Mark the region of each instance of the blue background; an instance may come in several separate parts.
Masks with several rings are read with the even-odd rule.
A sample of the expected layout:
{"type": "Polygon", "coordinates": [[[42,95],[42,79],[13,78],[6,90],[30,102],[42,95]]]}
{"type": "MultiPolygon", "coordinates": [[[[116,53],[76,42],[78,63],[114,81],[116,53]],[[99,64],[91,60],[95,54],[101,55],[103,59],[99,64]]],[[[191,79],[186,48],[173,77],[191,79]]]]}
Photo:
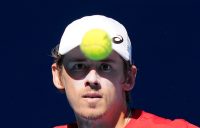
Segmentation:
{"type": "Polygon", "coordinates": [[[55,0],[23,0],[13,1],[9,0],[0,3],[0,35],[1,73],[0,114],[1,119],[0,127],[5,128],[18,127],[23,128],[27,127],[34,128],[49,128],[56,125],[73,121],[74,117],[72,111],[67,102],[65,95],[59,93],[53,85],[52,81],[51,70],[52,59],[50,53],[52,48],[58,43],[67,24],[76,19],[86,15],[101,14],[111,17],[119,21],[126,26],[133,45],[133,58],[138,69],[136,85],[132,94],[133,102],[133,106],[161,116],[172,119],[177,118],[183,118],[194,124],[200,125],[200,92],[200,17],[200,4],[199,0],[165,0],[167,1],[154,0],[112,1],[100,0],[102,1],[86,0],[63,1],[55,0]]]}

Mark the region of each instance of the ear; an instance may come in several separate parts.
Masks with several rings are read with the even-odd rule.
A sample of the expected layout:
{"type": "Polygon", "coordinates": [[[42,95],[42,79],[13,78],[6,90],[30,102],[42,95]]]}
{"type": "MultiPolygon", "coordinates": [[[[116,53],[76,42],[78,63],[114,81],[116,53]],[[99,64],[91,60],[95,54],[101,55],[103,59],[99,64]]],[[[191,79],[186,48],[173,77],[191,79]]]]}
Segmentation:
{"type": "Polygon", "coordinates": [[[130,72],[129,70],[128,72],[126,80],[123,87],[124,91],[128,91],[132,90],[135,84],[136,75],[137,73],[137,69],[135,65],[132,65],[130,72]]]}
{"type": "Polygon", "coordinates": [[[54,65],[53,63],[51,67],[52,69],[53,82],[56,88],[60,90],[64,89],[64,85],[63,87],[60,77],[60,70],[56,64],[55,62],[54,65]]]}

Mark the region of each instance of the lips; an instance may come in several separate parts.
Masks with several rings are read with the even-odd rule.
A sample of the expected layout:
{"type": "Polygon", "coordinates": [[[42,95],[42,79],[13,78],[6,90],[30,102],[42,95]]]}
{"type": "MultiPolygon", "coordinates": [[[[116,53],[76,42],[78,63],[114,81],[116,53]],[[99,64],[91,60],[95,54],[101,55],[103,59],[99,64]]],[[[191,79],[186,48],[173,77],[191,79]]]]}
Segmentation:
{"type": "Polygon", "coordinates": [[[102,98],[102,95],[98,93],[94,92],[89,92],[91,93],[87,93],[82,96],[84,98],[92,98],[90,99],[97,98],[102,98]]]}
{"type": "Polygon", "coordinates": [[[82,97],[85,102],[87,102],[90,108],[95,108],[98,103],[100,102],[103,97],[102,95],[96,92],[91,92],[84,94],[82,97]]]}

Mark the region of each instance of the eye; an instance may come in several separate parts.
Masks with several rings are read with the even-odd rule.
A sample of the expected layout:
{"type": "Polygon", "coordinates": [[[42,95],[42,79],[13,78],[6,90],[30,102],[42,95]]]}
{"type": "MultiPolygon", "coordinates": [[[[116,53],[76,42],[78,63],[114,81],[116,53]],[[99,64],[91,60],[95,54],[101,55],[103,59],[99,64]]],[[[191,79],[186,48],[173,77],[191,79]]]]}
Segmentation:
{"type": "Polygon", "coordinates": [[[104,72],[110,72],[112,70],[112,66],[108,64],[101,64],[100,66],[100,70],[104,72]]]}
{"type": "Polygon", "coordinates": [[[82,63],[76,63],[78,64],[74,64],[72,67],[72,70],[75,71],[83,71],[87,69],[87,65],[82,63]]]}
{"type": "Polygon", "coordinates": [[[85,62],[80,62],[76,61],[78,62],[71,62],[64,64],[63,63],[66,73],[74,79],[79,80],[79,79],[83,79],[88,73],[89,69],[89,64],[85,62]]]}

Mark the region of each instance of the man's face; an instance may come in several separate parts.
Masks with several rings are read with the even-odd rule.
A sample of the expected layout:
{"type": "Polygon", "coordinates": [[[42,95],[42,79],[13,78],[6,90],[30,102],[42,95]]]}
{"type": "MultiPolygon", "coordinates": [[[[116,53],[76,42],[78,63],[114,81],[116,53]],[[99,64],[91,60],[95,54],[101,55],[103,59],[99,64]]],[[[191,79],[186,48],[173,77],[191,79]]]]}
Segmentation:
{"type": "Polygon", "coordinates": [[[69,102],[74,111],[76,115],[89,119],[97,119],[102,117],[103,115],[108,114],[113,111],[121,110],[125,103],[125,96],[124,83],[125,79],[124,74],[124,63],[120,56],[115,52],[113,51],[111,55],[107,59],[100,61],[92,61],[87,59],[80,51],[79,46],[68,53],[64,56],[63,65],[62,69],[59,76],[61,86],[64,88],[69,102]]]}

